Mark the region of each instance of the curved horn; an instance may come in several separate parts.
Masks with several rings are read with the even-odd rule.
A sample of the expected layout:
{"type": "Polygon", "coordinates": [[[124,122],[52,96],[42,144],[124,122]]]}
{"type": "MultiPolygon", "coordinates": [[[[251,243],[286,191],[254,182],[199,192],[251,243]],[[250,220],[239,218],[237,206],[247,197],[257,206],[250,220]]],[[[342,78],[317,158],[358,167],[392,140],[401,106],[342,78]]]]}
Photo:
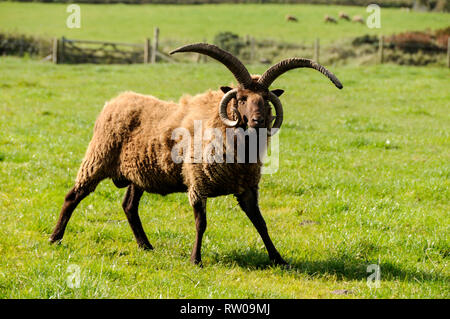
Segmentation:
{"type": "Polygon", "coordinates": [[[271,130],[276,129],[276,130],[273,134],[269,130],[268,135],[271,136],[277,133],[279,128],[280,128],[283,121],[283,108],[281,102],[277,96],[273,93],[269,92],[268,100],[273,104],[276,112],[276,118],[271,130]]]}
{"type": "Polygon", "coordinates": [[[321,65],[316,62],[312,60],[301,58],[289,58],[291,59],[286,59],[276,64],[271,67],[262,75],[258,81],[260,84],[267,88],[281,75],[286,72],[293,69],[306,67],[307,68],[312,68],[320,72],[329,78],[334,84],[337,88],[341,89],[344,87],[334,74],[321,65]]]}
{"type": "Polygon", "coordinates": [[[227,110],[227,106],[230,100],[236,97],[237,89],[233,89],[226,93],[223,97],[219,105],[219,115],[224,124],[228,126],[233,127],[237,126],[239,122],[239,118],[236,120],[230,120],[228,117],[227,110]]]}
{"type": "Polygon", "coordinates": [[[171,55],[176,53],[183,52],[194,52],[206,55],[211,57],[215,59],[223,64],[231,71],[238,82],[240,84],[245,88],[247,88],[251,85],[252,81],[251,75],[241,61],[237,58],[228,52],[219,48],[217,46],[205,43],[197,43],[183,46],[170,52],[171,55]]]}

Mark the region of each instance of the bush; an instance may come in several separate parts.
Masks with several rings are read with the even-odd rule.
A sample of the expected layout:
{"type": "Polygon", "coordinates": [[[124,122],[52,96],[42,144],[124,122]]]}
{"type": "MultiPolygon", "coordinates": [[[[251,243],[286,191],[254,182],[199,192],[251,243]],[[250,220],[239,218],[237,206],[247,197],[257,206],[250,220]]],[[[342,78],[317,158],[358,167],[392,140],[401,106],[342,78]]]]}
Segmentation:
{"type": "Polygon", "coordinates": [[[239,55],[242,48],[246,46],[246,43],[236,34],[229,32],[221,32],[216,35],[213,40],[214,44],[223,49],[237,56],[239,55]]]}
{"type": "Polygon", "coordinates": [[[377,35],[363,35],[363,36],[357,37],[352,41],[352,45],[356,46],[360,46],[365,44],[374,45],[378,45],[379,40],[377,35]]]}
{"type": "Polygon", "coordinates": [[[436,43],[435,45],[432,35],[424,32],[407,32],[396,35],[394,35],[386,39],[386,42],[392,44],[397,48],[404,52],[409,53],[415,53],[420,51],[439,52],[440,48],[436,43]]]}
{"type": "MultiPolygon", "coordinates": [[[[431,54],[445,52],[447,49],[447,43],[450,36],[450,27],[433,31],[419,31],[405,32],[393,35],[385,38],[385,48],[393,49],[397,49],[405,53],[412,53],[423,52],[431,54]]],[[[378,47],[379,40],[378,36],[372,35],[365,35],[356,38],[352,41],[352,45],[355,47],[366,45],[370,45],[377,49],[378,47]]]]}
{"type": "Polygon", "coordinates": [[[34,37],[21,34],[12,34],[0,33],[0,55],[15,55],[22,56],[26,55],[33,56],[45,56],[51,54],[52,46],[52,41],[48,39],[34,37]]]}
{"type": "Polygon", "coordinates": [[[447,48],[448,43],[448,39],[450,36],[450,25],[449,27],[442,29],[436,30],[435,34],[436,40],[437,45],[445,49],[446,48],[447,48]]]}

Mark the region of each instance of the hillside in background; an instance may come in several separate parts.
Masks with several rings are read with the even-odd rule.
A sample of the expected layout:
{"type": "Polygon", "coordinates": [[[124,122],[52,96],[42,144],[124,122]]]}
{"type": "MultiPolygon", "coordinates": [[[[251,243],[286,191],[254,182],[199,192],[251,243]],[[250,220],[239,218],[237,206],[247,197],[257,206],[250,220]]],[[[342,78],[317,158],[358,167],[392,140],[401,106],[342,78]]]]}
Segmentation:
{"type": "MultiPolygon", "coordinates": [[[[117,3],[140,4],[213,4],[232,3],[237,4],[241,3],[258,4],[268,4],[272,3],[279,4],[315,4],[365,6],[374,3],[374,0],[80,0],[76,3],[91,3],[104,4],[117,3]]],[[[450,3],[446,0],[380,0],[375,2],[382,7],[422,7],[419,9],[423,10],[424,4],[429,10],[433,9],[440,10],[446,9],[448,11],[450,8],[450,3]]],[[[42,2],[65,3],[71,3],[74,1],[68,0],[19,0],[19,2],[42,2]]]]}
{"type": "Polygon", "coordinates": [[[142,42],[145,38],[152,37],[154,27],[159,26],[162,41],[170,41],[175,45],[186,42],[211,41],[220,32],[228,31],[243,36],[249,35],[259,39],[269,39],[300,44],[313,42],[317,37],[324,44],[345,38],[349,39],[367,34],[371,35],[390,34],[401,32],[443,28],[449,25],[449,13],[429,13],[409,12],[394,8],[384,8],[381,12],[381,29],[370,29],[364,24],[357,24],[347,21],[340,21],[336,24],[324,23],[324,15],[338,16],[340,11],[345,11],[349,16],[360,15],[365,18],[369,15],[363,7],[324,6],[320,5],[282,5],[278,4],[258,5],[234,5],[228,4],[220,5],[184,6],[162,5],[97,5],[87,4],[81,5],[81,29],[71,29],[66,26],[66,20],[69,15],[64,4],[0,2],[0,32],[14,32],[47,37],[59,37],[64,36],[69,38],[108,41],[131,42],[142,42]],[[298,17],[297,23],[286,22],[285,17],[289,14],[298,17]]]}

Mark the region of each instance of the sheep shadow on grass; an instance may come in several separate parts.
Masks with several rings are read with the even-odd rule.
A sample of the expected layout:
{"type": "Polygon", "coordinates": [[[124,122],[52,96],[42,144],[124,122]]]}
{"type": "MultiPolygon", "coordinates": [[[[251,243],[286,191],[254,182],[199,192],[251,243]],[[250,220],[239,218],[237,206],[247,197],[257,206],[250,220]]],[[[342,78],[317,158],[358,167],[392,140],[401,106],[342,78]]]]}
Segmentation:
{"type": "MultiPolygon", "coordinates": [[[[212,261],[226,265],[233,265],[250,270],[263,270],[271,268],[293,273],[304,274],[314,277],[318,277],[330,275],[336,276],[337,280],[366,280],[368,276],[372,273],[367,271],[367,267],[375,263],[350,256],[333,256],[326,259],[314,260],[293,260],[289,258],[284,259],[290,264],[287,267],[274,265],[269,259],[265,251],[252,248],[244,250],[233,250],[221,256],[214,256],[212,261]]],[[[380,266],[381,280],[401,280],[410,282],[425,281],[449,281],[450,277],[440,273],[432,273],[420,270],[405,267],[389,262],[381,262],[380,266]]]]}

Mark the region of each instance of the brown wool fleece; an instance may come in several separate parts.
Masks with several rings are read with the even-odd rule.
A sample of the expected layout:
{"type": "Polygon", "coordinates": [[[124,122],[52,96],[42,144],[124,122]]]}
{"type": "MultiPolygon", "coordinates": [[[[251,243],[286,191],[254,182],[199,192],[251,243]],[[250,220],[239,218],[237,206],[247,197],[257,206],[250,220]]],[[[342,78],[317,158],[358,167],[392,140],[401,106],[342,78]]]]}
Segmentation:
{"type": "MultiPolygon", "coordinates": [[[[118,187],[124,187],[131,183],[150,193],[168,194],[173,192],[188,191],[190,203],[193,204],[203,198],[229,194],[238,194],[249,188],[257,187],[261,176],[261,163],[248,164],[240,163],[226,163],[224,154],[224,163],[175,163],[172,159],[172,149],[178,141],[171,138],[173,130],[180,127],[187,129],[191,135],[191,141],[194,141],[194,120],[202,120],[203,133],[207,128],[218,128],[226,139],[225,127],[218,114],[218,106],[223,96],[223,91],[210,91],[193,96],[183,96],[178,103],[163,101],[152,96],[126,92],[106,103],[95,124],[94,133],[76,178],[75,189],[85,188],[92,192],[101,180],[111,178],[118,187]]],[[[210,140],[205,140],[202,145],[205,146],[210,140]]],[[[224,140],[223,148],[225,153],[226,145],[224,140]]],[[[193,145],[191,145],[191,154],[193,154],[193,145]]],[[[235,101],[231,101],[228,110],[231,105],[235,101]]]]}

